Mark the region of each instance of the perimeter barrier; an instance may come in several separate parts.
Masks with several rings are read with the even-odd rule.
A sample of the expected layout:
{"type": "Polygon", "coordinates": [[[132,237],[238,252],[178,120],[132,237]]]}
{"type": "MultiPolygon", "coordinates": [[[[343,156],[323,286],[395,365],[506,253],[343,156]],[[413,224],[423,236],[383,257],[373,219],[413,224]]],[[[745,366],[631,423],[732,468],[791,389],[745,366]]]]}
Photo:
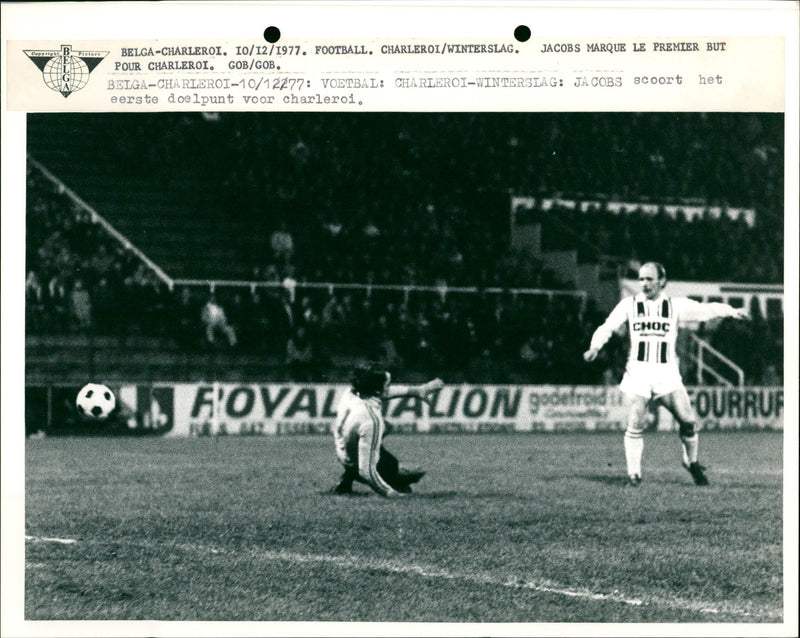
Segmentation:
{"type": "MultiPolygon", "coordinates": [[[[347,384],[281,383],[168,383],[111,385],[117,397],[117,408],[105,422],[86,421],[77,414],[74,401],[80,387],[61,385],[30,385],[26,387],[26,434],[31,435],[79,435],[83,434],[158,435],[168,437],[228,436],[270,436],[329,433],[336,415],[336,406],[347,384]]],[[[430,396],[428,403],[414,397],[395,398],[385,404],[385,418],[393,433],[421,434],[538,433],[624,431],[626,410],[617,386],[504,385],[448,385],[430,396]]],[[[701,430],[783,430],[784,391],[782,386],[752,386],[748,387],[696,386],[688,388],[701,430]]],[[[676,431],[677,425],[663,407],[649,413],[649,429],[661,431],[676,431]]]]}

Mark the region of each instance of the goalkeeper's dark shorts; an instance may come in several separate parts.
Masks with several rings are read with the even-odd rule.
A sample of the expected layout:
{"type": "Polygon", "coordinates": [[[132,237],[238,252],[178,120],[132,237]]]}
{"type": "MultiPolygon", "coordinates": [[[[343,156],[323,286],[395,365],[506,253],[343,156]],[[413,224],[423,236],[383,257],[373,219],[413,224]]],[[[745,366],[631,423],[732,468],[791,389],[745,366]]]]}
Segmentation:
{"type": "MultiPolygon", "coordinates": [[[[380,449],[379,459],[376,466],[378,472],[386,483],[399,492],[409,492],[411,484],[419,480],[425,473],[420,471],[408,472],[401,469],[398,459],[382,445],[380,449]]],[[[346,467],[340,482],[340,487],[349,488],[354,481],[363,481],[360,478],[357,467],[346,467]]]]}

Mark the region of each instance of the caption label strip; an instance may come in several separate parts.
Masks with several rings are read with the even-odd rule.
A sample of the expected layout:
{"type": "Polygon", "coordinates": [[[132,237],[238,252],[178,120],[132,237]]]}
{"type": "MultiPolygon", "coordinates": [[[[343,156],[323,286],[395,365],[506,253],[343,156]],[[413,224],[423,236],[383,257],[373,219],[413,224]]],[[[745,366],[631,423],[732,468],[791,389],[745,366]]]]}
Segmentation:
{"type": "Polygon", "coordinates": [[[588,99],[595,109],[687,110],[708,109],[782,111],[784,107],[783,76],[784,39],[775,37],[695,38],[682,37],[633,40],[509,41],[486,42],[408,41],[254,43],[250,42],[58,43],[10,43],[9,106],[11,110],[199,110],[462,110],[488,108],[503,110],[586,110],[588,99]]]}

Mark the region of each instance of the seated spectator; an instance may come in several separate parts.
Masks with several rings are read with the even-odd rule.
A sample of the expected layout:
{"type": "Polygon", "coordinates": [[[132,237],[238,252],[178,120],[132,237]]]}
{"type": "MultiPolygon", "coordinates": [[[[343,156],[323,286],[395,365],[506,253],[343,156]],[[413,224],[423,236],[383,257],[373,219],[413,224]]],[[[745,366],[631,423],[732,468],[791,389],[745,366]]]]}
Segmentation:
{"type": "Polygon", "coordinates": [[[75,328],[78,332],[85,333],[91,328],[92,322],[92,310],[91,301],[88,290],[85,287],[82,279],[77,278],[74,283],[70,295],[70,301],[71,317],[75,328]]]}
{"type": "Polygon", "coordinates": [[[44,327],[46,317],[45,312],[45,293],[42,285],[36,272],[30,269],[26,278],[25,293],[26,330],[31,333],[36,333],[41,332],[44,327]]]}
{"type": "Polygon", "coordinates": [[[67,285],[62,275],[56,274],[49,280],[47,288],[46,307],[52,329],[57,333],[63,334],[68,332],[70,327],[70,303],[67,285]]]}
{"type": "Polygon", "coordinates": [[[278,263],[283,264],[288,264],[291,260],[295,250],[293,237],[287,229],[287,223],[281,222],[280,227],[273,232],[270,238],[270,246],[274,256],[278,263]]]}
{"type": "Polygon", "coordinates": [[[173,292],[173,302],[169,324],[172,329],[175,340],[180,348],[185,351],[192,351],[198,349],[201,343],[201,330],[197,322],[197,317],[201,312],[201,300],[196,298],[190,287],[182,287],[178,290],[173,292]]]}
{"type": "Polygon", "coordinates": [[[116,327],[119,321],[125,320],[123,318],[115,316],[119,309],[115,299],[116,294],[106,276],[101,276],[94,289],[92,305],[93,309],[94,323],[99,334],[107,335],[116,332],[116,327]]]}
{"type": "Polygon", "coordinates": [[[313,380],[314,355],[314,348],[303,326],[299,326],[288,340],[286,348],[286,361],[293,379],[297,381],[309,381],[313,380]]]}
{"type": "Polygon", "coordinates": [[[388,369],[395,369],[402,365],[403,361],[398,352],[397,347],[392,334],[390,333],[385,315],[381,315],[378,320],[379,326],[379,336],[378,355],[376,360],[388,369]]]}
{"type": "Polygon", "coordinates": [[[212,293],[203,307],[201,311],[201,320],[205,330],[206,343],[213,348],[219,347],[218,337],[225,337],[230,348],[234,347],[237,343],[237,337],[234,329],[228,322],[225,311],[222,306],[217,303],[216,296],[212,293]]]}

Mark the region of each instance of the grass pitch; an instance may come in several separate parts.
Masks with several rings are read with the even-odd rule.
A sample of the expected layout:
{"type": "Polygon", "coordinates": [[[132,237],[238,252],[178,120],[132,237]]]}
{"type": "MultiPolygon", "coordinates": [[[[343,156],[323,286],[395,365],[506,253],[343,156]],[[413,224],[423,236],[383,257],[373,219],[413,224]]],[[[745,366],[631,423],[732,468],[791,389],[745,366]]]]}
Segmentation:
{"type": "Polygon", "coordinates": [[[25,618],[29,620],[345,621],[494,623],[623,622],[779,623],[783,620],[782,433],[701,433],[701,455],[712,485],[698,489],[681,465],[677,434],[646,434],[643,485],[625,488],[621,434],[391,436],[385,443],[403,462],[430,470],[409,498],[386,501],[358,484],[352,497],[327,494],[341,473],[328,436],[195,439],[52,438],[26,441],[25,618]]]}

